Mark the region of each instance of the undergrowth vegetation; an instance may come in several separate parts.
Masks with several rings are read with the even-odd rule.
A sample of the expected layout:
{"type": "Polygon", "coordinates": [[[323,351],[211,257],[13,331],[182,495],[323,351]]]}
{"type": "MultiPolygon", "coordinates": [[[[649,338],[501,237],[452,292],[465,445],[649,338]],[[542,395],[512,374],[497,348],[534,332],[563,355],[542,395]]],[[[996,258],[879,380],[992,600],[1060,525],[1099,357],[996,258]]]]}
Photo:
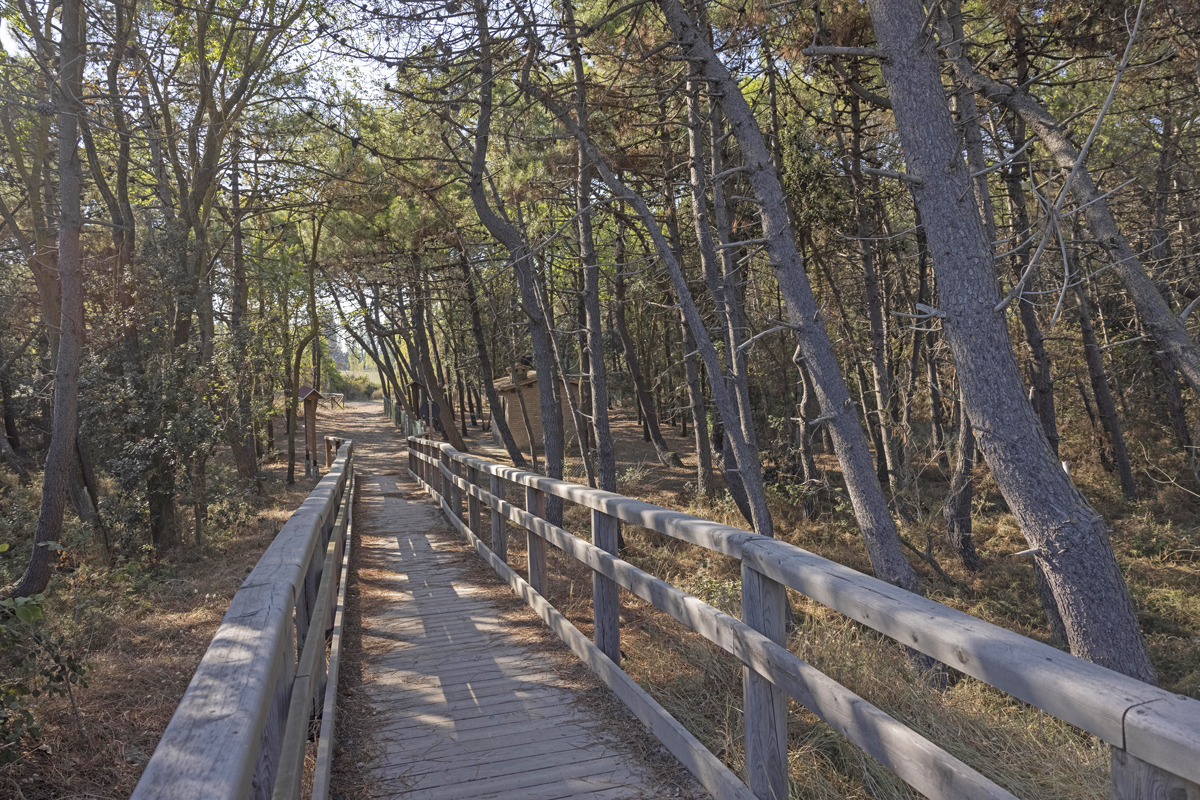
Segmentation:
{"type": "MultiPolygon", "coordinates": [[[[116,506],[121,493],[106,491],[105,521],[109,521],[112,547],[107,553],[69,516],[61,542],[51,544],[59,557],[47,595],[13,601],[13,608],[0,609],[0,797],[30,800],[70,796],[128,796],[185,689],[229,602],[248,571],[310,488],[305,482],[286,487],[283,464],[264,464],[265,494],[242,491],[231,468],[219,461],[212,469],[210,488],[214,493],[208,536],[200,546],[186,544],[161,554],[124,530],[121,520],[137,516],[116,506]]],[[[39,499],[37,491],[0,474],[0,585],[14,580],[26,563],[39,499]]]]}

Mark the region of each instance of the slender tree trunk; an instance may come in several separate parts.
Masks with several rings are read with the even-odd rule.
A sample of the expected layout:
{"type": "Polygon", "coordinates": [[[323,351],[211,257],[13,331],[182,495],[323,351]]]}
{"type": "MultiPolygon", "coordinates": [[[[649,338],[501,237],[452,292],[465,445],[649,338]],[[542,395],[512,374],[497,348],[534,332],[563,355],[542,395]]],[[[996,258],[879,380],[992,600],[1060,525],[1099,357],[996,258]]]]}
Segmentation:
{"type": "Polygon", "coordinates": [[[803,363],[803,354],[798,345],[792,359],[797,367],[800,386],[799,400],[796,406],[798,421],[798,427],[795,445],[799,449],[801,471],[805,482],[814,482],[819,480],[812,452],[811,436],[808,430],[810,419],[808,408],[812,394],[810,387],[810,380],[803,363]]]}
{"type": "Polygon", "coordinates": [[[486,344],[475,286],[473,270],[464,252],[459,259],[459,264],[466,291],[471,320],[471,330],[476,346],[481,375],[481,379],[491,413],[491,423],[500,435],[501,440],[515,467],[523,470],[526,466],[526,461],[515,441],[505,416],[499,396],[495,389],[491,361],[486,344]]]}
{"type": "Polygon", "coordinates": [[[234,408],[226,427],[226,434],[240,479],[255,487],[257,493],[263,492],[258,470],[258,462],[253,433],[251,393],[253,383],[248,356],[250,333],[245,323],[249,293],[245,270],[240,183],[240,137],[235,136],[233,142],[233,154],[231,170],[233,269],[232,299],[230,313],[230,331],[234,354],[233,364],[236,371],[234,408]]]}
{"type": "MultiPolygon", "coordinates": [[[[410,329],[415,343],[415,359],[430,399],[438,408],[444,435],[452,447],[462,452],[467,452],[467,448],[456,428],[448,400],[442,388],[430,356],[430,343],[425,326],[428,320],[426,312],[426,302],[421,285],[414,285],[412,289],[412,308],[410,329]]],[[[404,317],[403,309],[400,309],[400,316],[404,317]]]]}
{"type": "Polygon", "coordinates": [[[898,496],[902,490],[900,460],[897,450],[896,433],[891,422],[892,385],[886,358],[887,345],[885,334],[880,279],[876,268],[866,195],[867,189],[861,170],[862,161],[861,134],[863,123],[859,107],[861,99],[852,92],[849,98],[851,113],[851,176],[854,193],[854,202],[859,258],[862,265],[870,333],[870,351],[877,416],[876,420],[881,456],[885,468],[879,478],[890,486],[893,496],[898,496]]]}
{"type": "MultiPolygon", "coordinates": [[[[1085,288],[1081,283],[1076,283],[1074,290],[1086,362],[1099,416],[1113,453],[1113,460],[1125,498],[1131,500],[1137,499],[1137,487],[1133,477],[1122,427],[1103,362],[1102,352],[1093,327],[1089,302],[1085,288]]],[[[1080,280],[1078,270],[1072,269],[1073,280],[1080,280]]]]}
{"type": "Polygon", "coordinates": [[[981,565],[973,542],[972,535],[973,475],[976,452],[976,443],[968,413],[960,413],[960,418],[955,467],[946,501],[943,507],[948,542],[965,568],[971,571],[978,571],[981,565]]]}
{"type": "Polygon", "coordinates": [[[958,139],[945,99],[936,46],[925,31],[926,12],[915,0],[867,0],[883,55],[883,70],[910,175],[922,183],[916,193],[934,262],[943,326],[954,357],[966,413],[979,436],[979,446],[1007,502],[1032,547],[1054,593],[1073,654],[1150,682],[1155,678],[1129,595],[1109,542],[1103,518],[1092,509],[1063,473],[1024,391],[998,300],[992,250],[971,194],[970,176],[958,148],[958,139]]]}
{"type": "MultiPolygon", "coordinates": [[[[1016,300],[1030,360],[1030,382],[1033,388],[1033,404],[1051,447],[1057,458],[1060,438],[1058,434],[1050,360],[1044,345],[1044,338],[1037,319],[1035,290],[1037,275],[1031,272],[1027,278],[1016,300]]],[[[1031,228],[1022,181],[1027,178],[1030,168],[1028,155],[1022,154],[1014,157],[1009,167],[1003,171],[1009,212],[1012,222],[1012,232],[1019,244],[1014,250],[1011,261],[1015,281],[1020,281],[1028,268],[1032,241],[1024,241],[1030,237],[1031,228]]],[[[1018,79],[1023,82],[1028,79],[1029,65],[1026,40],[1021,22],[1015,19],[1016,30],[1014,45],[1017,52],[1018,79]]],[[[1009,125],[1014,148],[1020,147],[1026,136],[1026,124],[1020,117],[1016,115],[1009,125]]]]}
{"type": "Polygon", "coordinates": [[[681,318],[681,338],[690,412],[692,417],[697,463],[697,495],[709,498],[715,496],[716,490],[712,470],[712,455],[703,385],[695,338],[688,327],[685,320],[681,318]]]}
{"type": "Polygon", "coordinates": [[[54,401],[51,440],[44,468],[41,504],[30,563],[17,583],[0,593],[5,597],[25,597],[43,593],[49,584],[55,552],[45,545],[60,538],[68,485],[76,458],[76,435],[78,427],[78,385],[85,329],[81,239],[83,223],[82,202],[82,169],[78,146],[79,122],[85,110],[82,101],[84,64],[86,56],[86,18],[81,0],[63,0],[58,80],[59,194],[60,201],[58,270],[61,288],[60,327],[54,386],[54,401]]]}
{"type": "MultiPolygon", "coordinates": [[[[719,422],[739,420],[739,425],[744,410],[749,406],[748,379],[745,373],[737,373],[734,355],[741,340],[740,335],[731,321],[722,264],[714,240],[709,218],[706,189],[704,123],[701,111],[699,92],[703,82],[697,65],[689,61],[690,75],[687,87],[690,187],[693,225],[697,239],[702,271],[707,289],[713,301],[729,372],[712,371],[712,365],[708,365],[710,382],[721,382],[728,387],[735,406],[727,409],[717,408],[719,422]]],[[[745,519],[753,523],[753,514],[750,501],[735,458],[726,458],[725,454],[736,452],[732,446],[727,452],[724,446],[727,439],[725,423],[713,430],[711,443],[721,455],[721,464],[731,496],[745,519]]],[[[725,221],[723,194],[719,185],[713,184],[714,208],[719,224],[725,221]]],[[[713,106],[709,130],[717,137],[721,123],[713,106]]],[[[708,159],[720,159],[719,149],[709,148],[708,159]]],[[[694,331],[691,340],[699,342],[694,331]]],[[[718,398],[714,392],[714,404],[718,398]]]]}
{"type": "MultiPolygon", "coordinates": [[[[603,357],[603,343],[600,298],[600,267],[593,235],[591,202],[592,188],[592,166],[583,147],[578,147],[576,194],[577,227],[581,268],[583,272],[582,303],[584,310],[591,396],[591,426],[595,436],[598,489],[616,492],[616,470],[615,451],[608,413],[607,372],[603,357]]],[[[566,14],[571,33],[569,44],[575,82],[575,105],[577,122],[586,133],[588,113],[586,77],[582,54],[575,28],[573,2],[566,2],[566,14]]]]}
{"type": "MultiPolygon", "coordinates": [[[[849,395],[804,269],[787,213],[786,200],[761,130],[736,81],[678,0],[658,0],[669,26],[685,55],[697,63],[713,91],[723,93],[722,108],[741,149],[744,166],[759,209],[765,246],[792,323],[798,327],[797,336],[820,399],[823,419],[830,426],[849,493],[871,561],[879,577],[915,592],[920,588],[916,574],[907,560],[886,499],[871,467],[869,451],[849,399],[849,395]]],[[[745,470],[741,453],[737,464],[745,470]]],[[[750,494],[761,491],[756,484],[750,494]]]]}
{"type": "MultiPolygon", "coordinates": [[[[306,349],[313,338],[313,332],[311,328],[300,340],[297,345],[288,371],[290,382],[290,386],[286,388],[288,395],[286,402],[288,449],[288,466],[286,483],[292,486],[295,482],[296,446],[296,432],[298,421],[298,396],[303,356],[306,349]]],[[[306,468],[306,477],[310,474],[306,468]]]]}
{"type": "MultiPolygon", "coordinates": [[[[480,0],[475,1],[475,14],[479,37],[480,103],[470,173],[467,185],[477,216],[491,235],[504,246],[516,276],[531,339],[532,348],[539,375],[539,408],[543,424],[543,441],[547,476],[562,479],[564,459],[564,437],[561,411],[554,388],[553,373],[553,353],[548,322],[540,311],[534,264],[531,251],[521,232],[492,209],[484,189],[484,182],[493,100],[491,35],[488,29],[487,6],[480,0]]],[[[547,519],[553,522],[561,521],[561,502],[547,502],[547,519]]]]}
{"type": "Polygon", "coordinates": [[[660,463],[669,466],[678,463],[678,456],[671,451],[662,435],[655,412],[652,398],[641,369],[641,361],[637,353],[634,341],[629,331],[626,319],[626,286],[623,274],[618,267],[615,280],[615,325],[635,389],[636,397],[642,412],[642,419],[650,441],[653,443],[660,463]]]}

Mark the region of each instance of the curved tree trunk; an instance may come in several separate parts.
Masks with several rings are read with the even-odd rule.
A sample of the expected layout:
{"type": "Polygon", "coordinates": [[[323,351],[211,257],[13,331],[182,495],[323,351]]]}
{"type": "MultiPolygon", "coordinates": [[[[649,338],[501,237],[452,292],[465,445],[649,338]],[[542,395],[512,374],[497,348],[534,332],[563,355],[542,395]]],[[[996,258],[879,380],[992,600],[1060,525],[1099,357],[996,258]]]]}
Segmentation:
{"type": "Polygon", "coordinates": [[[1074,654],[1132,676],[1153,682],[1154,674],[1129,594],[1112,550],[1104,522],[1065,476],[1025,395],[1003,315],[995,309],[998,304],[992,249],[971,195],[970,176],[958,146],[958,138],[945,100],[936,47],[925,30],[926,13],[916,0],[869,0],[868,4],[883,57],[883,70],[910,175],[921,182],[916,193],[934,261],[943,326],[955,360],[965,411],[979,436],[979,446],[1010,508],[1029,541],[1053,591],[1074,654]]]}
{"type": "Polygon", "coordinates": [[[477,294],[475,287],[473,270],[464,252],[459,259],[459,265],[466,290],[471,322],[472,335],[476,345],[481,374],[481,379],[491,413],[491,424],[495,427],[510,458],[517,469],[525,469],[526,460],[516,443],[502,408],[499,396],[494,386],[494,375],[484,335],[477,294]]]}
{"type": "MultiPolygon", "coordinates": [[[[527,319],[533,353],[539,376],[539,409],[543,424],[543,443],[547,476],[562,479],[565,443],[561,407],[558,403],[553,380],[554,366],[553,349],[548,322],[540,309],[533,254],[520,230],[496,213],[489,203],[484,186],[493,94],[491,40],[488,24],[486,4],[477,0],[475,6],[477,30],[479,35],[480,105],[469,177],[467,185],[474,209],[484,227],[506,249],[510,265],[516,274],[524,312],[527,319]]],[[[558,498],[549,498],[546,511],[548,521],[556,523],[561,520],[562,503],[558,498]]]]}

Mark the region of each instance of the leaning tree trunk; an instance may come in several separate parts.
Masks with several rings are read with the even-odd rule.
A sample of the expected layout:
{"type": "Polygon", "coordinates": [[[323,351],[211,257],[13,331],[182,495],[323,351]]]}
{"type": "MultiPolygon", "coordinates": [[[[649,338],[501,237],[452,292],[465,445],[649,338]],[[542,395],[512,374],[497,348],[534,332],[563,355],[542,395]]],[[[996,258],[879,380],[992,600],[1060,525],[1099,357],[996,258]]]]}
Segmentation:
{"type": "MultiPolygon", "coordinates": [[[[705,170],[704,122],[699,97],[701,81],[696,64],[689,62],[690,74],[687,87],[689,161],[689,183],[693,223],[705,284],[712,299],[730,371],[727,377],[724,373],[709,373],[709,381],[729,381],[737,402],[739,418],[749,404],[748,376],[737,372],[734,356],[739,332],[731,325],[721,265],[709,220],[705,170]]],[[[735,462],[723,459],[728,489],[744,517],[750,519],[749,503],[735,462]]],[[[725,437],[722,426],[721,433],[714,429],[711,442],[723,448],[725,437]]],[[[715,105],[709,123],[719,128],[715,105]]],[[[713,190],[716,201],[722,201],[720,186],[714,185],[713,190]]],[[[719,159],[719,150],[713,149],[709,157],[719,159]]],[[[685,317],[682,324],[688,325],[685,317]]],[[[695,343],[694,333],[690,338],[695,343]]]]}
{"type": "Polygon", "coordinates": [[[1091,508],[1059,465],[1023,389],[996,288],[992,249],[972,198],[969,172],[963,161],[940,74],[937,47],[925,30],[926,12],[916,0],[868,0],[882,56],[883,71],[911,178],[920,182],[916,194],[934,262],[941,307],[938,311],[955,361],[965,410],[978,436],[979,444],[993,475],[1045,573],[1063,619],[1073,654],[1149,682],[1155,677],[1129,595],[1109,541],[1103,518],[1091,508]]]}
{"type": "Polygon", "coordinates": [[[892,423],[890,409],[893,391],[890,371],[886,362],[887,346],[884,325],[880,280],[876,264],[866,196],[867,190],[862,173],[861,131],[863,124],[859,108],[860,98],[852,93],[849,98],[851,113],[851,177],[859,259],[862,266],[870,334],[870,350],[880,449],[887,474],[880,479],[886,481],[901,508],[902,473],[896,432],[892,423]]]}
{"type": "Polygon", "coordinates": [[[629,333],[625,311],[626,304],[625,293],[626,286],[622,273],[618,270],[615,281],[615,325],[635,389],[637,400],[642,411],[642,417],[651,442],[654,446],[659,460],[663,465],[670,466],[678,461],[678,456],[671,451],[662,435],[650,393],[643,375],[633,339],[629,333]]]}
{"type": "MultiPolygon", "coordinates": [[[[484,188],[491,117],[493,110],[493,71],[491,45],[492,38],[488,28],[487,7],[484,2],[475,2],[475,15],[479,37],[480,103],[467,188],[477,215],[489,234],[504,246],[511,266],[516,275],[524,312],[527,318],[533,353],[538,372],[539,408],[543,425],[543,448],[547,476],[561,480],[563,473],[565,443],[561,409],[554,389],[553,372],[554,357],[548,321],[540,309],[532,251],[521,232],[492,209],[484,188]]],[[[546,513],[551,522],[561,521],[562,501],[553,497],[548,499],[546,513]]]]}
{"type": "MultiPolygon", "coordinates": [[[[1099,190],[1086,166],[1080,164],[1070,187],[1071,195],[1085,217],[1094,237],[1105,251],[1112,266],[1144,324],[1157,343],[1157,349],[1166,351],[1174,361],[1194,394],[1200,395],[1200,348],[1143,268],[1139,257],[1123,234],[1108,205],[1105,194],[1099,190]]],[[[951,61],[956,76],[989,101],[1005,106],[1021,117],[1044,144],[1058,167],[1069,172],[1074,171],[1080,155],[1070,140],[1067,128],[1023,88],[1014,87],[994,80],[977,71],[967,59],[960,57],[951,61]]]]}
{"type": "Polygon", "coordinates": [[[658,0],[668,24],[686,58],[695,60],[713,92],[722,93],[722,107],[741,150],[744,168],[760,210],[763,241],[800,344],[821,405],[823,421],[829,425],[850,496],[873,567],[879,577],[914,592],[920,590],[917,575],[908,562],[884,494],[874,472],[871,457],[817,303],[810,287],[787,212],[785,195],[757,121],[738,84],[678,0],[658,0]]]}
{"type": "Polygon", "coordinates": [[[58,266],[61,289],[61,315],[55,377],[51,439],[44,470],[40,512],[29,564],[16,584],[2,593],[6,597],[26,597],[42,593],[49,584],[55,552],[45,545],[60,538],[68,487],[76,457],[76,437],[78,426],[78,386],[85,330],[81,238],[83,224],[82,203],[82,170],[78,147],[79,121],[84,112],[82,100],[84,63],[86,55],[86,18],[81,0],[64,0],[62,7],[62,29],[60,51],[58,132],[59,136],[59,191],[60,205],[58,266]]]}
{"type": "Polygon", "coordinates": [[[510,458],[517,469],[525,469],[526,463],[525,458],[516,443],[502,408],[500,399],[494,385],[494,376],[485,338],[474,281],[473,271],[464,251],[459,260],[460,269],[466,290],[471,322],[471,330],[476,346],[483,386],[491,412],[491,424],[495,427],[510,458]]]}

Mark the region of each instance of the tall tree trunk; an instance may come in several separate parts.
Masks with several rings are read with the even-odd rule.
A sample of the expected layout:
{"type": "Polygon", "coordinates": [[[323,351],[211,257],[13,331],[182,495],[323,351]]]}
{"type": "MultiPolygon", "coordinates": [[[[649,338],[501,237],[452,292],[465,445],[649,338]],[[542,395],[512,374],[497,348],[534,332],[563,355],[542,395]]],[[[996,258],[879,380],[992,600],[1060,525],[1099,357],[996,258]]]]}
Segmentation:
{"type": "Polygon", "coordinates": [[[971,194],[970,176],[958,146],[958,138],[945,100],[936,47],[925,30],[926,11],[915,0],[867,0],[883,57],[883,71],[911,177],[921,182],[916,194],[931,250],[939,290],[942,321],[956,363],[965,413],[979,434],[979,444],[994,477],[1043,568],[1066,627],[1073,654],[1150,682],[1154,675],[1133,606],[1107,536],[1105,523],[1063,473],[1024,391],[1003,315],[995,309],[998,304],[992,249],[971,194]]]}
{"type": "MultiPolygon", "coordinates": [[[[1031,272],[1026,278],[1016,300],[1030,360],[1030,382],[1033,388],[1033,404],[1051,447],[1057,458],[1060,438],[1058,434],[1050,360],[1044,344],[1044,338],[1037,319],[1035,290],[1037,275],[1031,272]]],[[[1030,167],[1028,155],[1015,155],[1008,169],[1003,170],[1009,214],[1012,222],[1012,233],[1019,244],[1012,254],[1011,263],[1015,281],[1020,281],[1030,266],[1031,228],[1022,181],[1027,177],[1030,167]]],[[[1028,79],[1029,62],[1023,25],[1018,16],[1015,21],[1014,47],[1017,53],[1018,80],[1023,83],[1028,79]]],[[[1009,124],[1014,148],[1019,148],[1026,138],[1026,125],[1022,118],[1016,115],[1009,124]]],[[[969,89],[963,85],[960,97],[969,89]]],[[[961,30],[961,22],[956,27],[961,30]]]]}
{"type": "MultiPolygon", "coordinates": [[[[616,470],[615,451],[608,413],[607,372],[603,357],[603,343],[600,298],[600,268],[594,240],[591,205],[592,185],[592,166],[583,146],[577,149],[576,207],[580,265],[583,272],[582,303],[584,310],[591,396],[591,426],[595,436],[598,489],[616,492],[616,470]]],[[[588,114],[586,74],[574,17],[573,0],[567,0],[564,7],[570,32],[569,47],[575,83],[575,105],[577,122],[586,134],[588,114]]],[[[605,547],[617,545],[615,541],[610,543],[596,543],[605,547]]]]}
{"type": "Polygon", "coordinates": [[[18,582],[1,593],[6,597],[26,597],[44,592],[48,585],[56,552],[45,545],[60,538],[67,492],[73,466],[76,462],[76,435],[78,427],[78,386],[85,330],[81,238],[83,224],[82,201],[82,168],[78,149],[79,121],[85,111],[82,101],[84,64],[86,56],[86,19],[82,0],[63,0],[58,83],[59,243],[58,268],[61,288],[60,327],[54,384],[54,399],[51,440],[44,467],[41,505],[29,564],[18,582]]]}
{"type": "MultiPolygon", "coordinates": [[[[475,0],[475,16],[479,36],[480,106],[476,127],[470,172],[467,184],[472,203],[478,217],[491,236],[503,245],[516,276],[538,371],[539,408],[543,424],[543,442],[547,476],[561,480],[563,473],[565,443],[561,412],[554,386],[553,350],[548,322],[540,309],[533,254],[523,234],[511,223],[497,214],[488,201],[484,186],[491,117],[493,109],[493,69],[487,5],[480,0],[475,0]]],[[[553,522],[561,521],[561,502],[552,497],[546,506],[547,519],[553,522]]]]}
{"type": "Polygon", "coordinates": [[[230,315],[230,331],[234,353],[233,364],[236,371],[234,413],[230,415],[226,427],[226,434],[239,476],[242,480],[255,487],[258,493],[263,492],[258,470],[258,462],[254,439],[251,395],[253,383],[248,355],[248,347],[251,335],[245,322],[249,293],[245,270],[240,183],[240,136],[233,139],[233,153],[231,171],[233,268],[232,273],[233,282],[230,315]]]}
{"type": "MultiPolygon", "coordinates": [[[[312,220],[312,243],[307,265],[308,289],[308,307],[311,329],[312,355],[312,388],[319,392],[321,388],[322,337],[316,303],[315,277],[319,244],[324,221],[324,216],[312,220]]],[[[316,453],[310,451],[308,444],[310,436],[306,429],[305,476],[314,479],[320,476],[316,453]]]]}
{"type": "Polygon", "coordinates": [[[491,413],[491,423],[500,435],[501,440],[515,467],[523,470],[526,466],[526,461],[515,441],[503,410],[499,396],[494,386],[494,376],[482,325],[477,294],[475,287],[473,270],[464,251],[458,261],[466,292],[471,321],[471,331],[475,342],[480,367],[481,379],[491,413]]]}
{"type": "MultiPolygon", "coordinates": [[[[721,382],[728,387],[736,406],[724,410],[717,406],[718,420],[723,423],[727,417],[730,423],[714,427],[711,443],[722,455],[721,462],[730,494],[745,519],[754,522],[751,504],[735,458],[724,457],[737,451],[733,448],[725,450],[726,430],[736,418],[739,422],[749,407],[748,376],[737,371],[734,357],[742,334],[731,321],[722,264],[717,251],[709,218],[706,188],[705,162],[720,158],[720,150],[710,147],[706,160],[704,136],[705,128],[700,102],[700,87],[703,82],[697,64],[689,62],[690,73],[687,88],[689,158],[689,184],[693,222],[705,284],[713,301],[719,329],[726,356],[727,371],[712,372],[709,364],[709,382],[721,382]]],[[[725,211],[721,187],[714,183],[714,209],[720,225],[725,222],[725,211]]],[[[713,105],[709,128],[713,136],[718,136],[721,123],[717,116],[717,108],[713,105]]],[[[699,340],[693,331],[691,339],[698,344],[699,340]]]]}
{"type": "Polygon", "coordinates": [[[955,467],[946,501],[943,507],[948,542],[965,568],[971,571],[980,570],[980,562],[972,537],[973,474],[976,451],[976,443],[968,413],[960,412],[960,418],[955,467]]]}
{"type": "Polygon", "coordinates": [[[863,156],[861,142],[862,121],[859,96],[852,93],[849,98],[851,118],[851,180],[854,192],[854,204],[859,258],[862,265],[870,333],[870,350],[880,450],[886,473],[880,476],[880,480],[888,484],[894,496],[899,496],[902,490],[900,459],[897,449],[897,437],[891,420],[892,384],[886,358],[887,345],[885,334],[880,279],[876,267],[866,194],[867,188],[861,169],[863,156]]]}
{"type": "MultiPolygon", "coordinates": [[[[1085,287],[1081,282],[1077,282],[1074,288],[1084,351],[1091,384],[1101,422],[1112,450],[1114,466],[1118,474],[1123,494],[1127,500],[1135,500],[1137,496],[1137,487],[1133,477],[1122,427],[1104,366],[1102,352],[1093,327],[1090,307],[1085,287]]],[[[1078,268],[1072,268],[1072,281],[1082,281],[1078,268]]]]}
{"type": "Polygon", "coordinates": [[[908,562],[885,497],[872,469],[870,453],[855,414],[817,303],[805,273],[788,216],[784,193],[760,128],[738,84],[678,0],[658,0],[668,24],[685,55],[699,65],[712,90],[722,94],[722,108],[739,143],[748,179],[759,207],[764,243],[791,320],[820,400],[823,417],[831,429],[848,490],[872,564],[880,578],[913,591],[920,589],[916,573],[908,562]]]}
{"type": "MultiPolygon", "coordinates": [[[[295,481],[296,447],[296,434],[298,422],[298,396],[303,356],[307,347],[313,339],[313,332],[311,328],[299,341],[291,358],[291,363],[288,370],[290,386],[285,387],[288,395],[286,402],[286,412],[288,443],[288,454],[287,485],[293,485],[295,481]]],[[[306,468],[306,477],[310,473],[306,468]]]]}

